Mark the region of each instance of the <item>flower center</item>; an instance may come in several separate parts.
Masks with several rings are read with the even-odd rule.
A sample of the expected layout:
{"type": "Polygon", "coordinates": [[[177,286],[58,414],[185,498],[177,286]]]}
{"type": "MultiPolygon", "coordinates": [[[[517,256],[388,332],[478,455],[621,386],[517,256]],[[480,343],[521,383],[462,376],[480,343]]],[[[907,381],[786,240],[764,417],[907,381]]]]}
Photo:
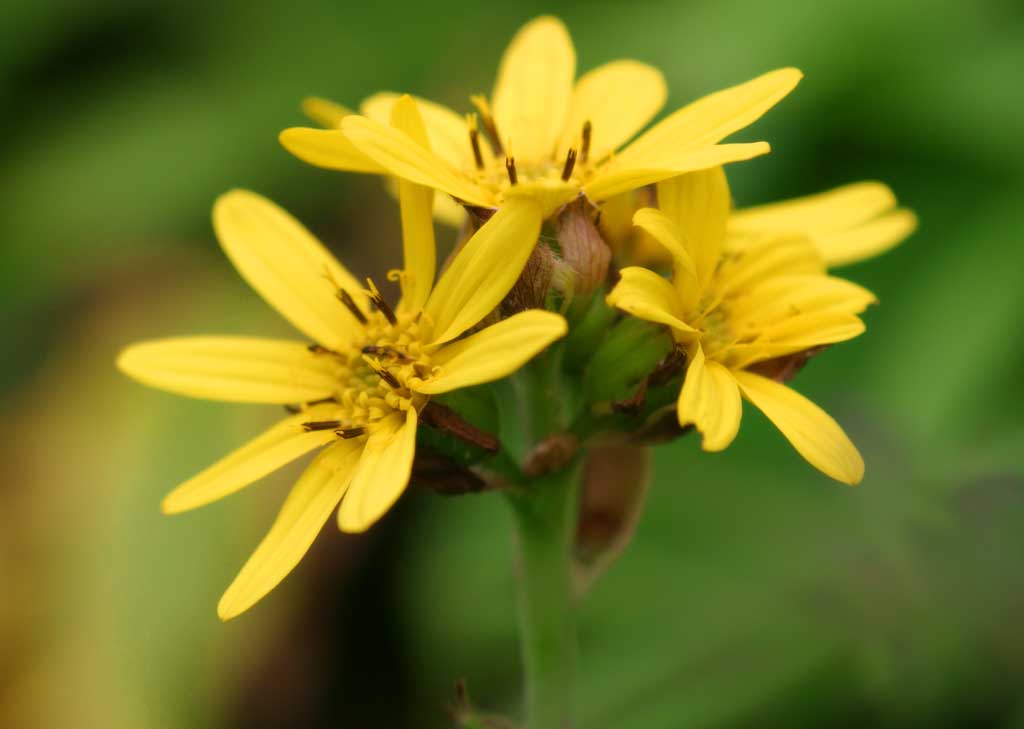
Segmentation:
{"type": "Polygon", "coordinates": [[[543,181],[582,184],[591,172],[590,148],[592,133],[591,121],[586,121],[582,127],[578,147],[571,147],[563,157],[556,157],[557,151],[553,151],[550,159],[530,160],[517,159],[511,151],[506,152],[486,99],[481,96],[473,96],[472,100],[479,112],[466,115],[469,140],[477,176],[477,183],[488,188],[496,195],[500,195],[513,186],[525,182],[543,181]],[[481,123],[494,151],[493,155],[485,155],[481,140],[481,123]]]}
{"type": "Polygon", "coordinates": [[[422,408],[428,400],[427,396],[415,392],[414,387],[431,372],[431,358],[424,348],[430,334],[419,314],[396,313],[383,298],[372,281],[368,280],[367,295],[376,309],[364,312],[349,292],[339,288],[338,298],[362,325],[362,335],[351,347],[341,351],[329,350],[318,345],[310,345],[311,356],[333,358],[338,386],[333,397],[325,402],[337,404],[337,408],[328,420],[307,422],[302,425],[308,430],[333,430],[342,438],[362,437],[372,430],[379,421],[393,413],[422,408]]]}

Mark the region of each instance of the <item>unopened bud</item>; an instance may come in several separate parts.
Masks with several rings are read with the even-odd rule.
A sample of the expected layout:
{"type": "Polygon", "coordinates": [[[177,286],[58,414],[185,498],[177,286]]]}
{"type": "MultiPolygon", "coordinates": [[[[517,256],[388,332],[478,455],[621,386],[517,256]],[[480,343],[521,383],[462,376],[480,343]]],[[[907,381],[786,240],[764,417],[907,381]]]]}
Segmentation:
{"type": "Polygon", "coordinates": [[[587,401],[594,404],[604,404],[610,411],[612,402],[627,401],[636,396],[638,389],[645,384],[648,376],[657,369],[675,346],[666,328],[632,317],[622,317],[611,329],[594,353],[584,375],[584,390],[587,401]]]}
{"type": "Polygon", "coordinates": [[[587,296],[607,283],[611,252],[594,223],[599,211],[585,198],[581,197],[560,209],[557,216],[546,223],[541,236],[519,278],[502,305],[502,313],[509,315],[531,308],[541,308],[566,312],[578,297],[587,296]]]}
{"type": "Polygon", "coordinates": [[[564,365],[569,371],[580,372],[584,370],[598,347],[605,337],[612,324],[620,315],[618,311],[607,304],[605,288],[599,288],[588,297],[577,297],[565,315],[571,324],[565,346],[564,365]]]}
{"type": "Polygon", "coordinates": [[[612,253],[594,222],[597,210],[583,197],[564,208],[555,222],[556,233],[562,261],[576,274],[575,294],[580,295],[590,294],[598,287],[606,283],[612,253]]]}
{"type": "Polygon", "coordinates": [[[509,316],[533,308],[546,309],[548,294],[557,263],[555,255],[548,245],[542,240],[537,243],[516,283],[506,296],[500,307],[502,314],[509,316]]]}

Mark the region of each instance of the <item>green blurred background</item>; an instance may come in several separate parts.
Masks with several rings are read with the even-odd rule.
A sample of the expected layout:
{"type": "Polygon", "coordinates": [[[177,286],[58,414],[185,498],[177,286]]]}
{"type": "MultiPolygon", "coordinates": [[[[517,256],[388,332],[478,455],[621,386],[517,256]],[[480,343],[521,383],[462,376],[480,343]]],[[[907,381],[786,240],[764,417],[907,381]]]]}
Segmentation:
{"type": "Polygon", "coordinates": [[[763,726],[1024,727],[1024,429],[1022,384],[1024,297],[1024,5],[993,0],[802,2],[706,1],[533,3],[348,3],[307,0],[238,3],[53,0],[7,3],[0,13],[0,230],[4,355],[0,360],[0,646],[0,726],[21,728],[442,727],[454,680],[465,676],[479,704],[515,712],[519,693],[513,581],[505,506],[494,496],[447,498],[416,489],[370,534],[353,539],[328,528],[297,572],[253,611],[224,626],[215,617],[216,600],[270,523],[295,470],[197,512],[169,519],[158,514],[159,498],[175,484],[260,430],[278,411],[184,400],[133,385],[112,367],[117,350],[136,339],[184,333],[286,333],[286,327],[236,276],[212,239],[208,211],[216,194],[239,185],[267,194],[308,222],[357,272],[379,275],[398,259],[397,210],[377,180],[307,168],[278,147],[276,133],[301,121],[299,98],[318,93],[351,104],[380,89],[409,90],[466,109],[468,93],[489,90],[500,52],[519,24],[544,11],[560,14],[573,32],[581,71],[618,57],[634,57],[663,68],[671,88],[670,107],[776,67],[795,64],[807,74],[797,91],[742,138],[771,140],[771,156],[730,168],[736,199],[749,205],[870,178],[885,180],[921,218],[920,232],[891,254],[842,272],[879,293],[882,305],[868,313],[868,335],[816,358],[794,384],[839,418],[865,453],[868,477],[856,490],[837,486],[805,465],[761,416],[749,408],[739,440],[723,455],[703,455],[692,437],[659,449],[649,505],[633,542],[581,609],[580,715],[583,729],[763,726]]]}

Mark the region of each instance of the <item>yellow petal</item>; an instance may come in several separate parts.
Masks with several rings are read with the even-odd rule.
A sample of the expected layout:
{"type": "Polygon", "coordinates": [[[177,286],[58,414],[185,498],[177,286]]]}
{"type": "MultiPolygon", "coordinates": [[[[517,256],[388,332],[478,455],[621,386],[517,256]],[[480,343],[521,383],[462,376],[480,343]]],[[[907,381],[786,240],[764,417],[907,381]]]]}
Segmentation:
{"type": "Polygon", "coordinates": [[[342,503],[338,516],[340,530],[347,532],[362,532],[369,528],[394,504],[404,491],[410,478],[415,449],[417,422],[416,410],[410,409],[404,415],[396,414],[367,440],[366,447],[352,480],[349,491],[342,503]]]}
{"type": "Polygon", "coordinates": [[[486,206],[492,202],[487,194],[466,174],[455,168],[442,158],[423,147],[398,130],[363,116],[349,116],[342,121],[342,132],[359,150],[396,176],[442,191],[471,204],[486,206]]]}
{"type": "Polygon", "coordinates": [[[765,142],[708,145],[697,149],[668,148],[662,156],[636,164],[632,159],[616,158],[598,170],[584,186],[584,192],[593,200],[598,201],[685,173],[750,159],[770,152],[770,146],[765,142]]]}
{"type": "Polygon", "coordinates": [[[445,342],[461,334],[493,310],[514,285],[534,248],[540,231],[541,212],[537,203],[529,197],[520,197],[508,201],[468,240],[442,275],[426,303],[425,310],[434,324],[434,343],[445,342]]]}
{"type": "Polygon", "coordinates": [[[683,313],[678,293],[671,283],[652,271],[639,267],[628,267],[620,271],[620,279],[607,298],[608,305],[622,310],[641,319],[666,325],[681,333],[694,333],[698,331],[681,320],[683,313]]]}
{"type": "Polygon", "coordinates": [[[361,441],[341,440],[318,456],[297,481],[269,532],[224,594],[218,605],[218,614],[222,620],[229,620],[248,609],[280,583],[305,554],[345,492],[358,460],[362,447],[361,441]]]}
{"type": "Polygon", "coordinates": [[[760,330],[758,339],[749,344],[738,344],[728,348],[728,361],[733,368],[744,368],[753,363],[852,339],[863,333],[865,328],[864,322],[854,315],[836,311],[818,311],[791,316],[760,330]]]}
{"type": "Polygon", "coordinates": [[[529,310],[512,316],[466,338],[444,346],[433,356],[432,361],[439,369],[414,390],[427,394],[438,394],[461,388],[496,380],[512,373],[553,342],[567,334],[567,325],[562,316],[549,311],[529,310]]]}
{"type": "Polygon", "coordinates": [[[503,195],[503,202],[522,197],[528,197],[532,199],[540,206],[542,218],[546,219],[554,215],[557,210],[578,197],[580,193],[580,187],[575,182],[549,179],[537,179],[519,183],[506,189],[503,195]]]}
{"type": "Polygon", "coordinates": [[[788,387],[763,377],[738,370],[734,375],[744,396],[764,413],[808,462],[827,475],[841,482],[853,485],[863,480],[864,463],[860,454],[835,420],[813,403],[788,387]]]}
{"type": "MultiPolygon", "coordinates": [[[[458,229],[466,222],[467,213],[465,209],[450,196],[446,194],[434,194],[433,199],[433,214],[435,221],[447,226],[458,229]]],[[[388,176],[384,178],[386,188],[390,194],[397,199],[399,195],[399,178],[388,176]]]]}
{"type": "Polygon", "coordinates": [[[257,437],[174,489],[161,503],[162,511],[166,514],[178,513],[205,505],[237,491],[280,468],[308,452],[338,439],[332,430],[306,432],[302,426],[304,422],[327,419],[337,407],[333,405],[318,405],[281,421],[257,437]]]}
{"type": "Polygon", "coordinates": [[[299,330],[317,342],[331,349],[340,349],[359,332],[359,323],[336,298],[337,287],[344,288],[360,302],[362,286],[302,225],[285,211],[267,199],[248,191],[236,190],[220,196],[214,207],[214,227],[222,247],[243,278],[273,307],[299,330]]]}
{"type": "Polygon", "coordinates": [[[856,315],[833,311],[814,311],[788,317],[766,328],[764,332],[765,339],[775,342],[806,348],[849,340],[863,333],[865,329],[863,322],[856,315]]]}
{"type": "Polygon", "coordinates": [[[889,187],[880,182],[864,181],[843,186],[821,193],[739,210],[735,212],[729,223],[730,231],[745,233],[788,232],[802,232],[808,234],[845,230],[872,219],[895,208],[897,202],[895,196],[889,187]]]}
{"type": "Polygon", "coordinates": [[[448,195],[435,195],[433,213],[434,217],[438,222],[450,227],[458,229],[465,223],[467,214],[464,208],[448,195]]]}
{"type": "Polygon", "coordinates": [[[807,238],[800,236],[781,236],[760,241],[730,255],[724,262],[718,276],[720,296],[726,296],[753,291],[756,286],[760,285],[774,277],[807,274],[825,274],[824,263],[816,246],[807,238]]]}
{"type": "Polygon", "coordinates": [[[880,254],[899,243],[916,228],[916,217],[908,210],[894,210],[898,201],[887,186],[878,182],[859,182],[814,195],[737,211],[730,220],[729,228],[740,244],[747,235],[774,232],[799,232],[808,236],[818,245],[829,266],[844,265],[880,254]]]}
{"type": "Polygon", "coordinates": [[[568,120],[564,130],[558,158],[564,158],[569,148],[581,149],[583,124],[591,123],[591,139],[588,160],[598,161],[630,139],[648,123],[663,106],[667,93],[664,77],[658,69],[633,60],[619,60],[600,66],[579,78],[573,91],[568,120]]]}
{"type": "Polygon", "coordinates": [[[755,287],[750,294],[732,302],[729,311],[731,326],[740,330],[760,328],[795,314],[811,312],[834,311],[858,315],[869,305],[877,302],[873,292],[839,277],[812,275],[786,275],[774,277],[755,287]]]}
{"type": "Polygon", "coordinates": [[[279,133],[279,141],[285,149],[303,161],[318,167],[327,169],[375,174],[383,174],[387,171],[379,164],[358,149],[337,129],[316,129],[304,127],[292,127],[279,133]]]}
{"type": "Polygon", "coordinates": [[[554,153],[566,123],[575,72],[575,52],[567,30],[561,21],[551,16],[542,16],[528,23],[517,33],[506,50],[501,61],[493,94],[494,117],[506,151],[523,162],[547,159],[554,153]]]}
{"type": "Polygon", "coordinates": [[[657,196],[659,208],[678,228],[696,266],[698,278],[702,287],[706,285],[715,269],[720,257],[731,206],[729,187],[722,167],[715,167],[704,170],[693,172],[660,182],[657,187],[657,196]]]}
{"type": "Polygon", "coordinates": [[[319,125],[327,129],[338,129],[342,118],[353,113],[350,109],[330,100],[318,97],[308,97],[302,100],[302,109],[306,116],[319,125]]]}
{"type": "MultiPolygon", "coordinates": [[[[469,135],[469,130],[465,118],[444,106],[419,97],[413,96],[426,129],[429,140],[429,145],[433,152],[448,162],[453,168],[468,171],[475,167],[469,135]]],[[[384,124],[390,123],[392,110],[395,103],[402,95],[391,92],[380,92],[364,100],[360,107],[363,115],[384,124]]],[[[484,160],[490,160],[492,156],[489,144],[482,134],[479,139],[484,160]]]]}
{"type": "Polygon", "coordinates": [[[850,230],[817,236],[815,240],[828,266],[841,266],[851,264],[877,256],[896,246],[915,231],[917,224],[916,214],[908,210],[898,210],[889,214],[850,230]]]}
{"type": "Polygon", "coordinates": [[[733,133],[750,125],[788,94],[802,78],[802,73],[795,68],[785,68],[770,72],[745,83],[708,95],[675,112],[645,133],[625,149],[615,160],[615,164],[625,167],[672,167],[661,163],[664,159],[681,151],[689,151],[711,146],[733,133]]]}
{"type": "Polygon", "coordinates": [[[656,241],[663,246],[673,259],[677,274],[684,273],[696,278],[696,265],[687,247],[688,242],[684,238],[683,232],[676,223],[660,210],[653,208],[643,208],[635,213],[633,217],[633,224],[646,232],[656,241]]]}
{"type": "Polygon", "coordinates": [[[693,348],[694,354],[687,368],[684,382],[677,403],[677,415],[680,426],[693,424],[702,435],[702,448],[707,451],[721,451],[734,440],[739,428],[742,412],[740,393],[734,378],[728,369],[718,362],[706,360],[703,350],[699,344],[693,348]]]}
{"type": "Polygon", "coordinates": [[[153,340],[131,345],[119,354],[117,365],[124,373],[145,384],[185,396],[222,401],[280,404],[314,401],[332,395],[337,386],[333,363],[327,358],[314,356],[303,343],[259,338],[202,336],[153,340]]]}
{"type": "MultiPolygon", "coordinates": [[[[433,284],[436,265],[436,253],[432,214],[434,193],[432,189],[404,180],[399,180],[399,192],[405,269],[402,278],[402,306],[413,312],[421,311],[433,284]]],[[[408,96],[403,96],[391,105],[391,125],[408,135],[415,142],[429,149],[427,132],[415,102],[408,96]]]]}

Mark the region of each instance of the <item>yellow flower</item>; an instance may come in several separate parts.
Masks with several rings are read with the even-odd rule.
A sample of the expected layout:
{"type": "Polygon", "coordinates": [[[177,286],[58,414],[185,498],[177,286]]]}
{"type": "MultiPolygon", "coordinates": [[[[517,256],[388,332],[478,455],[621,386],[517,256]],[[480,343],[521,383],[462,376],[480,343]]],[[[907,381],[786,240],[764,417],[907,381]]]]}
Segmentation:
{"type": "MultiPolygon", "coordinates": [[[[891,189],[881,182],[862,181],[812,195],[736,211],[729,218],[725,246],[727,250],[737,251],[766,234],[786,233],[803,235],[814,242],[828,267],[848,265],[879,255],[899,244],[916,229],[917,219],[913,212],[897,207],[897,200],[891,189]]],[[[609,242],[621,257],[637,264],[655,266],[671,263],[671,256],[663,247],[655,245],[644,231],[626,231],[623,224],[638,207],[628,195],[622,195],[609,202],[602,217],[602,228],[609,242]]]]}
{"type": "MultiPolygon", "coordinates": [[[[637,211],[633,222],[665,247],[673,261],[672,282],[643,267],[623,268],[620,281],[608,296],[609,304],[643,319],[666,325],[689,362],[677,404],[678,423],[697,427],[705,450],[720,451],[730,444],[739,430],[742,397],[760,408],[805,459],[821,471],[839,481],[855,485],[863,478],[863,459],[835,420],[806,398],[777,381],[810,350],[856,337],[865,327],[857,315],[876,299],[862,287],[826,274],[826,258],[809,236],[776,231],[762,218],[759,236],[748,231],[741,246],[728,247],[728,231],[732,230],[729,190],[721,167],[693,173],[658,184],[659,209],[647,208],[637,211]]],[[[838,246],[832,249],[839,258],[855,248],[838,246]]]]}
{"type": "MultiPolygon", "coordinates": [[[[708,96],[677,111],[626,145],[660,110],[666,98],[665,80],[657,69],[632,60],[614,61],[587,73],[574,82],[576,62],[574,49],[565,26],[556,18],[545,16],[530,22],[519,31],[504,54],[490,101],[481,96],[472,97],[478,113],[463,117],[441,105],[418,99],[430,140],[431,152],[385,123],[397,95],[381,92],[362,104],[362,115],[312,114],[335,129],[291,128],[280,134],[281,143],[296,156],[312,164],[331,169],[394,175],[442,191],[466,205],[496,207],[519,195],[540,199],[545,217],[581,192],[594,202],[683,173],[763,155],[771,149],[766,142],[719,144],[722,139],[754,122],[792,90],[803,75],[796,69],[784,68],[708,96]]],[[[323,106],[323,101],[313,100],[313,107],[323,106]]]]}
{"type": "MultiPolygon", "coordinates": [[[[415,447],[418,415],[432,395],[502,378],[566,333],[566,324],[558,314],[536,310],[523,312],[456,340],[490,313],[514,284],[537,239],[542,218],[537,203],[524,198],[500,209],[464,246],[434,287],[435,255],[429,189],[403,182],[400,195],[405,269],[397,273],[403,296],[393,310],[369,281],[367,291],[300,223],[269,201],[248,191],[230,191],[215,203],[213,218],[219,242],[243,278],[272,306],[315,344],[243,337],[197,337],[157,340],[129,346],[118,359],[120,369],[143,383],[188,396],[236,402],[297,404],[300,410],[171,492],[162,503],[166,514],[202,506],[234,492],[312,450],[327,445],[298,480],[271,529],[219,602],[218,613],[225,621],[244,611],[277,585],[298,562],[336,506],[342,531],[364,531],[388,510],[404,491],[410,476],[415,447]]],[[[396,105],[395,123],[415,138],[426,139],[412,102],[396,105]]]]}

